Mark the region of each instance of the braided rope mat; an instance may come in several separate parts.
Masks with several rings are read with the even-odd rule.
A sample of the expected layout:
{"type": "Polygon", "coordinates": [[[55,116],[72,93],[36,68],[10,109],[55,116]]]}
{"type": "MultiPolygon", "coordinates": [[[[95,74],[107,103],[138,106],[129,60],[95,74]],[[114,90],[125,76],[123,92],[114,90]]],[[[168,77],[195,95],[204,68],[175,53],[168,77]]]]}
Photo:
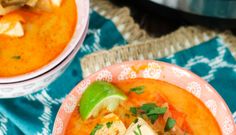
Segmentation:
{"type": "Polygon", "coordinates": [[[148,35],[145,31],[139,28],[130,15],[129,9],[125,7],[123,8],[119,8],[113,5],[109,1],[103,0],[93,0],[92,5],[93,9],[105,16],[111,19],[116,25],[118,29],[124,37],[130,44],[124,46],[114,47],[113,49],[106,51],[100,51],[86,56],[81,60],[81,64],[83,72],[83,76],[86,77],[91,74],[105,67],[116,63],[120,63],[124,61],[138,60],[147,59],[155,59],[163,57],[168,56],[182,50],[192,47],[210,39],[217,36],[221,37],[226,44],[230,49],[234,56],[236,57],[236,37],[228,31],[224,32],[213,30],[198,26],[194,26],[182,27],[175,31],[167,35],[163,36],[159,38],[153,38],[148,35]]]}

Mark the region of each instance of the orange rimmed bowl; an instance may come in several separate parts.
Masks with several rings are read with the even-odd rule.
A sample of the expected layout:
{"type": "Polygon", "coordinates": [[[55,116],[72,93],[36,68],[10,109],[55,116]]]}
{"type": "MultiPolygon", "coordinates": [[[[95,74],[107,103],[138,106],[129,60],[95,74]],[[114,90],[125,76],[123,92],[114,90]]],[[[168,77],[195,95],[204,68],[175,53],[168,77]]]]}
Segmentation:
{"type": "Polygon", "coordinates": [[[232,115],[228,107],[225,102],[219,94],[205,81],[196,75],[189,71],[183,69],[177,66],[169,64],[163,62],[159,62],[150,60],[145,60],[141,61],[136,61],[126,62],[110,66],[103,69],[99,71],[88,77],[79,83],[70,93],[66,98],[60,108],[56,117],[53,129],[53,135],[63,135],[65,131],[70,118],[83,92],[90,83],[97,80],[104,80],[110,82],[115,82],[121,80],[131,79],[138,78],[147,78],[161,80],[172,84],[182,88],[191,93],[202,101],[206,105],[213,115],[220,126],[221,130],[224,135],[236,135],[236,129],[232,115]],[[139,69],[139,72],[134,71],[134,69],[139,69]],[[144,68],[138,68],[140,67],[146,67],[144,68]]]}

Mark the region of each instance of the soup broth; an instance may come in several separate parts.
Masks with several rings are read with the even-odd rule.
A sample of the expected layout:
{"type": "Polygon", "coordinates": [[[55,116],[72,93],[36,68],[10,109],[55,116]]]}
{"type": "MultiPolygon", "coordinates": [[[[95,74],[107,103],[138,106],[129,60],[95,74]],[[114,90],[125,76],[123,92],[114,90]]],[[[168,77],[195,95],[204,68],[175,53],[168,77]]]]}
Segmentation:
{"type": "MultiPolygon", "coordinates": [[[[186,91],[178,87],[168,83],[161,81],[149,79],[134,79],[130,80],[121,81],[112,83],[119,88],[128,96],[127,100],[120,104],[118,108],[114,112],[122,121],[127,128],[131,124],[134,119],[130,111],[130,107],[136,106],[140,106],[146,103],[157,103],[155,104],[160,105],[168,103],[172,116],[176,121],[177,124],[181,129],[189,134],[202,135],[220,135],[221,133],[220,129],[214,117],[202,102],[193,95],[186,91]],[[139,86],[145,86],[144,93],[142,94],[129,93],[130,89],[139,86]]],[[[98,122],[99,123],[101,118],[108,113],[106,110],[101,111],[96,118],[91,118],[85,121],[81,119],[78,109],[78,106],[74,111],[68,124],[65,134],[68,135],[74,135],[78,134],[85,135],[89,135],[98,122]]],[[[159,125],[155,124],[151,126],[154,130],[159,125]]]]}
{"type": "Polygon", "coordinates": [[[54,7],[50,10],[46,11],[42,10],[33,10],[22,8],[12,12],[11,14],[16,14],[22,17],[24,20],[23,26],[24,30],[24,36],[20,37],[11,37],[3,35],[0,35],[0,77],[9,77],[24,74],[38,69],[46,65],[56,58],[64,49],[70,40],[74,32],[77,20],[77,16],[75,0],[63,0],[63,1],[60,7],[54,7]]]}

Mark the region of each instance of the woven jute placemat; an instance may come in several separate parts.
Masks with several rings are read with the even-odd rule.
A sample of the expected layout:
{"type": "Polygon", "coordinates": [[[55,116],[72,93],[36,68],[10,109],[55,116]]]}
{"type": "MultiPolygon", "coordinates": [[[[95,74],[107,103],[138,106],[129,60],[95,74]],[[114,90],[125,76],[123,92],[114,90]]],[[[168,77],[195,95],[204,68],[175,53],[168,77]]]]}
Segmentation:
{"type": "Polygon", "coordinates": [[[91,5],[92,9],[96,11],[102,15],[112,20],[125,39],[130,43],[124,46],[114,47],[113,49],[106,51],[100,51],[86,56],[81,60],[81,64],[83,72],[83,76],[86,77],[91,74],[107,66],[125,61],[162,58],[163,57],[168,56],[182,50],[192,47],[210,39],[214,37],[218,36],[222,38],[224,43],[228,46],[235,57],[236,57],[236,37],[228,31],[224,32],[208,29],[203,27],[197,26],[182,27],[175,31],[167,35],[163,36],[159,38],[154,38],[150,36],[135,23],[133,19],[130,15],[129,9],[125,7],[121,8],[114,5],[107,0],[92,0],[91,5]]]}
{"type": "Polygon", "coordinates": [[[128,42],[130,43],[144,41],[151,38],[146,32],[140,28],[138,24],[136,24],[134,20],[130,15],[130,10],[126,7],[121,7],[121,8],[114,5],[108,0],[92,0],[91,3],[91,8],[96,11],[103,16],[113,21],[119,31],[128,42]]]}

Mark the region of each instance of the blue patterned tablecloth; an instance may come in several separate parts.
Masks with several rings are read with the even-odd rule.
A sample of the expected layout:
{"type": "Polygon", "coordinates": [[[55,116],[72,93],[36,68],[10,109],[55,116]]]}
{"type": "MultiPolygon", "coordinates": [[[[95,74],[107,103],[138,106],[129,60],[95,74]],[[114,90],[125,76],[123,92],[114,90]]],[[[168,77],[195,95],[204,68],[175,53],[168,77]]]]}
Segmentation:
{"type": "MultiPolygon", "coordinates": [[[[119,32],[114,24],[109,20],[91,10],[89,30],[84,43],[73,61],[64,74],[59,77],[59,78],[46,88],[36,93],[27,96],[11,99],[0,99],[0,135],[19,135],[23,134],[32,135],[36,134],[39,135],[46,135],[51,134],[53,123],[56,115],[61,103],[65,97],[76,84],[82,80],[82,76],[80,62],[79,60],[85,55],[100,50],[106,50],[118,45],[126,44],[127,42],[119,32]]],[[[232,112],[236,111],[236,104],[235,100],[236,92],[236,63],[230,52],[225,45],[221,42],[220,38],[215,38],[200,45],[187,50],[182,51],[166,58],[160,60],[179,65],[190,70],[191,70],[212,84],[219,93],[224,97],[232,112]]]]}
{"type": "Polygon", "coordinates": [[[159,60],[177,65],[189,70],[190,70],[211,84],[224,99],[232,112],[236,112],[236,61],[234,57],[232,55],[230,51],[224,43],[219,37],[216,37],[212,39],[197,46],[193,47],[189,49],[178,52],[175,54],[165,58],[159,59],[159,60]]]}

